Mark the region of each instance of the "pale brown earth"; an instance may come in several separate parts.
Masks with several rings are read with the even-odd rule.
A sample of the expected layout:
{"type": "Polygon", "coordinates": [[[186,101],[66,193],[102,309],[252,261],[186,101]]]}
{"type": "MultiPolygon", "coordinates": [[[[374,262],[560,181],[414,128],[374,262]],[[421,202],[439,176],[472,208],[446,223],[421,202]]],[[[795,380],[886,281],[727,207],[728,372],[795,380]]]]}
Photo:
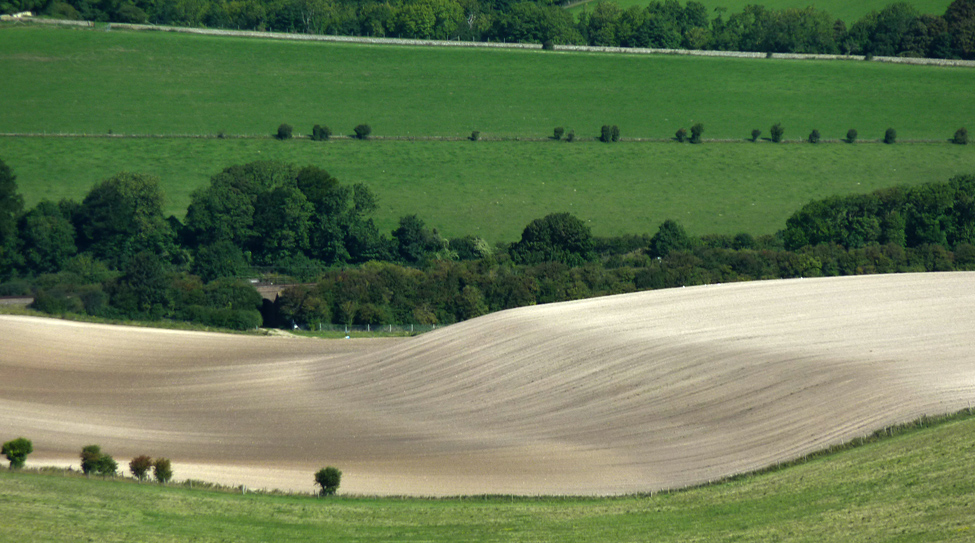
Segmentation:
{"type": "Polygon", "coordinates": [[[157,330],[12,316],[0,317],[0,440],[28,436],[36,447],[27,464],[76,463],[81,446],[96,443],[125,465],[139,453],[172,458],[177,479],[194,478],[236,485],[313,491],[312,472],[330,464],[343,469],[342,492],[426,495],[497,493],[538,494],[614,494],[679,487],[768,466],[926,414],[952,412],[969,406],[975,394],[975,273],[948,273],[756,282],[656,291],[505,311],[406,340],[316,340],[157,330]]]}

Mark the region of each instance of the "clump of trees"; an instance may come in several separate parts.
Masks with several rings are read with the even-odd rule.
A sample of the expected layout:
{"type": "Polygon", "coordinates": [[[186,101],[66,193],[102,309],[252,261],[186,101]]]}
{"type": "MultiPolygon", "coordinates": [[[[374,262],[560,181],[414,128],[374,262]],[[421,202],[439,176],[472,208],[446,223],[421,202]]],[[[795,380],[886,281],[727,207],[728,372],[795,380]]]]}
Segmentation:
{"type": "Polygon", "coordinates": [[[616,125],[603,125],[600,130],[599,140],[604,143],[615,142],[619,141],[620,137],[620,128],[616,125]]]}
{"type": "Polygon", "coordinates": [[[339,469],[329,466],[321,469],[315,473],[315,483],[320,486],[319,495],[325,497],[335,495],[340,485],[342,473],[339,469]]]}
{"type": "Polygon", "coordinates": [[[326,141],[330,138],[332,134],[331,129],[327,126],[323,126],[317,124],[313,126],[312,132],[311,139],[315,141],[326,141]]]}
{"type": "Polygon", "coordinates": [[[21,437],[16,439],[3,443],[0,453],[6,457],[10,464],[10,469],[19,469],[24,466],[28,455],[33,452],[33,446],[31,441],[25,438],[21,437]]]}
{"type": "Polygon", "coordinates": [[[116,476],[119,465],[110,455],[103,453],[98,445],[88,445],[83,448],[80,454],[82,472],[86,475],[116,476]]]}

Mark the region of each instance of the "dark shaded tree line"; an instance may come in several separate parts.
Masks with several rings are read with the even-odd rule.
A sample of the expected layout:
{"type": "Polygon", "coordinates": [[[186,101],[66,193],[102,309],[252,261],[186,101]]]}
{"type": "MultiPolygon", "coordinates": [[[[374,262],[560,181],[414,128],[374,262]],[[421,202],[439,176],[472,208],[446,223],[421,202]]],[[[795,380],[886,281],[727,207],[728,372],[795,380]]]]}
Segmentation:
{"type": "Polygon", "coordinates": [[[580,45],[793,53],[846,54],[975,59],[975,0],[955,0],[942,15],[921,14],[909,3],[893,3],[882,10],[871,12],[851,25],[813,8],[772,10],[759,5],[747,5],[741,13],[711,15],[703,4],[691,0],[682,6],[677,0],[651,1],[649,5],[623,8],[613,2],[600,2],[577,19],[550,0],[512,2],[508,0],[226,0],[8,0],[0,4],[0,12],[14,12],[26,10],[71,19],[252,30],[376,37],[580,45]]]}
{"type": "Polygon", "coordinates": [[[344,185],[319,168],[260,162],[226,168],[193,194],[185,221],[162,217],[162,196],[153,178],[123,173],[95,186],[82,202],[42,202],[25,212],[11,172],[0,161],[0,279],[0,295],[33,294],[35,308],[50,313],[78,313],[123,319],[176,319],[236,329],[297,324],[447,324],[514,307],[660,288],[775,278],[975,269],[975,176],[959,176],[947,182],[886,189],[869,194],[830,198],[808,204],[788,219],[785,229],[774,235],[689,236],[677,221],[664,221],[655,234],[598,238],[581,219],[567,213],[552,214],[527,224],[518,242],[491,248],[483,239],[471,236],[446,240],[415,215],[403,217],[390,236],[380,233],[368,216],[377,203],[364,185],[344,185]],[[246,278],[268,276],[303,284],[286,289],[273,304],[263,300],[246,278]]]}

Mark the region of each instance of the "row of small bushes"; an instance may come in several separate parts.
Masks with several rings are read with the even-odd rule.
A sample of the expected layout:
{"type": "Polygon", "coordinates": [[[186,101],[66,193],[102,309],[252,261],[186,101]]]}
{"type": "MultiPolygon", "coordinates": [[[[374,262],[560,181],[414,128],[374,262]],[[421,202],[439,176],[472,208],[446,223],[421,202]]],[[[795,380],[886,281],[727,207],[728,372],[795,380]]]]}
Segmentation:
{"type": "MultiPolygon", "coordinates": [[[[111,455],[102,452],[99,445],[89,445],[82,448],[80,455],[82,472],[87,476],[94,475],[113,477],[118,474],[118,464],[111,455]]],[[[171,462],[168,458],[152,458],[146,455],[140,455],[130,461],[129,466],[132,476],[141,481],[148,480],[150,471],[157,482],[167,484],[173,477],[171,462]]],[[[28,456],[33,451],[32,441],[21,437],[4,443],[0,452],[9,460],[11,469],[22,469],[28,456]]],[[[320,487],[319,495],[324,496],[334,495],[339,488],[342,472],[336,468],[330,466],[321,469],[315,473],[315,481],[320,487]]]]}
{"type": "MultiPolygon", "coordinates": [[[[311,139],[315,141],[324,141],[329,140],[333,133],[329,127],[315,124],[312,131],[311,139]]],[[[274,135],[275,139],[284,140],[293,138],[293,125],[282,123],[278,128],[274,135]]],[[[353,137],[357,139],[364,140],[368,138],[372,130],[369,124],[359,124],[353,130],[354,134],[353,137]]]]}

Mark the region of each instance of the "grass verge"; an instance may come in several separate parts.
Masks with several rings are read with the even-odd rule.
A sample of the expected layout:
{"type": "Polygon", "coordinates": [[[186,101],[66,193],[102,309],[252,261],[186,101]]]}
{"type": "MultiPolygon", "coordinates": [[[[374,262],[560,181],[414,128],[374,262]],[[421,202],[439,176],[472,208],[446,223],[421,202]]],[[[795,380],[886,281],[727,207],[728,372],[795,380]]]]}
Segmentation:
{"type": "Polygon", "coordinates": [[[94,539],[100,541],[269,541],[601,541],[800,541],[804,542],[913,541],[970,541],[975,524],[975,480],[969,461],[975,442],[975,419],[965,412],[931,425],[931,421],[904,427],[880,440],[765,473],[680,492],[612,498],[537,497],[519,498],[498,496],[431,500],[386,498],[346,497],[324,500],[299,496],[246,495],[118,480],[91,480],[62,473],[52,475],[0,470],[0,540],[62,541],[94,539]]]}

